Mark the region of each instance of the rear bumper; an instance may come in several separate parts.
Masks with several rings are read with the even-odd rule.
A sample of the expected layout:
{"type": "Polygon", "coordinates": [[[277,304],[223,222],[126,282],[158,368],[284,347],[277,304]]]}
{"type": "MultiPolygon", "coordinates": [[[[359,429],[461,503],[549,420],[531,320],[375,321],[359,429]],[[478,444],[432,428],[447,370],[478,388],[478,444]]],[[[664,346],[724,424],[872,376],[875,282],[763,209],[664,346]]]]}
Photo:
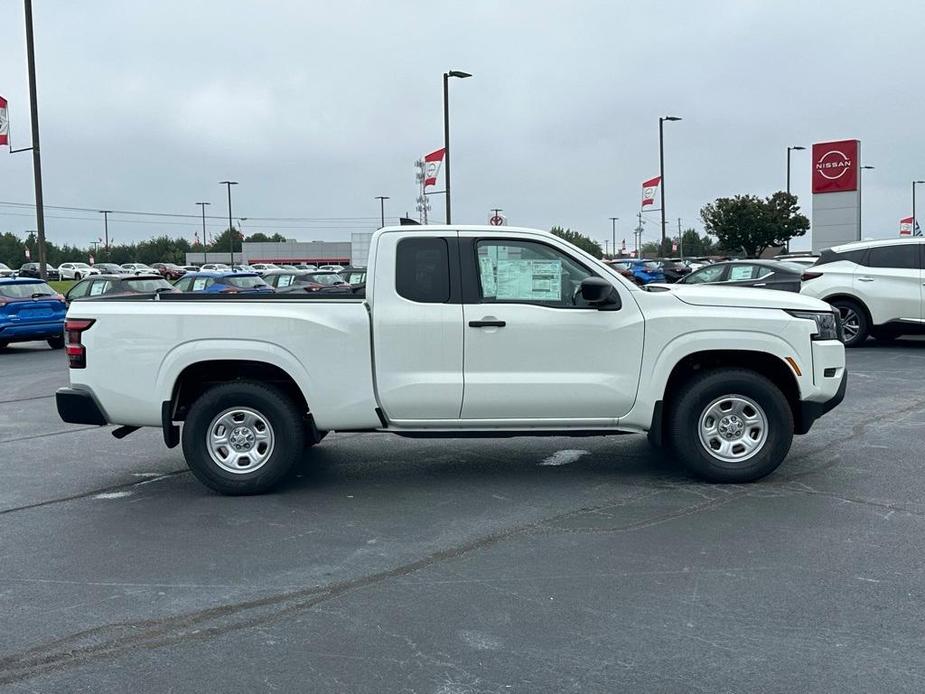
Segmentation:
{"type": "Polygon", "coordinates": [[[801,401],[800,406],[800,412],[798,420],[795,424],[795,434],[804,434],[808,432],[815,421],[833,409],[842,402],[845,396],[846,392],[848,377],[847,370],[843,370],[841,381],[836,392],[830,399],[821,402],[813,401],[801,401]]]}
{"type": "Polygon", "coordinates": [[[31,322],[14,324],[8,323],[0,327],[0,341],[16,342],[47,339],[51,337],[62,336],[64,332],[64,320],[63,315],[61,318],[44,322],[31,322]]]}
{"type": "Polygon", "coordinates": [[[64,422],[76,424],[99,425],[107,425],[108,421],[91,393],[66,387],[56,390],[56,403],[59,416],[64,422]]]}

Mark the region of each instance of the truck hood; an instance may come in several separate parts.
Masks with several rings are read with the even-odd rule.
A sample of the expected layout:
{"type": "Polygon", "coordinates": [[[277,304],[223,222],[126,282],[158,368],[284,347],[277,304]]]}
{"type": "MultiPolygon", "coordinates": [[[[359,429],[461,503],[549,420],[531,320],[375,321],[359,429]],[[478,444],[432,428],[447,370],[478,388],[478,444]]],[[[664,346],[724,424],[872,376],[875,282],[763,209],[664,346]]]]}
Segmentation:
{"type": "Polygon", "coordinates": [[[745,287],[727,287],[704,285],[699,286],[677,285],[661,285],[655,286],[647,285],[646,290],[650,292],[663,292],[671,294],[684,303],[697,306],[716,306],[740,308],[767,308],[814,311],[833,311],[832,307],[824,301],[792,292],[745,287]]]}

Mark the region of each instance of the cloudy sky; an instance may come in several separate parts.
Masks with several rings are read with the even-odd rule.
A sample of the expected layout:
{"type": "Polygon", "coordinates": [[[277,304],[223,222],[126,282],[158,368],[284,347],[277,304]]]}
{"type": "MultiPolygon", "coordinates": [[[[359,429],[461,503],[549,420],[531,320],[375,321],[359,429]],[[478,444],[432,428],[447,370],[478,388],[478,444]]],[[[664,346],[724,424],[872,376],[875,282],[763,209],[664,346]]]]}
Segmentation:
{"type": "MultiPolygon", "coordinates": [[[[765,195],[785,187],[786,146],[840,138],[860,138],[863,163],[877,167],[864,173],[864,236],[896,236],[899,218],[910,213],[910,180],[925,177],[923,4],[919,2],[589,2],[514,1],[420,2],[189,1],[84,2],[34,0],[46,204],[68,207],[197,214],[196,200],[211,200],[213,215],[227,213],[221,179],[235,178],[235,217],[245,216],[244,231],[280,231],[292,238],[337,240],[378,225],[377,195],[389,195],[388,216],[414,210],[413,160],[442,144],[441,72],[462,69],[475,77],[451,82],[454,222],[485,223],[492,207],[502,207],[513,225],[570,226],[601,240],[610,237],[610,216],[619,216],[617,239],[631,239],[642,181],[658,172],[658,116],[679,115],[684,121],[666,124],[667,216],[699,228],[698,210],[718,196],[746,193],[765,195]]],[[[9,100],[13,146],[29,145],[29,112],[21,2],[10,2],[0,25],[0,93],[9,100]]],[[[0,160],[0,230],[20,233],[35,227],[31,210],[6,204],[33,202],[31,158],[26,152],[0,160]]],[[[109,229],[116,241],[137,240],[161,233],[191,236],[199,225],[192,219],[114,214],[109,229]]],[[[46,224],[50,240],[85,243],[103,234],[99,214],[48,209],[46,224]]],[[[792,185],[810,215],[809,153],[795,152],[792,185]]],[[[657,236],[657,216],[650,214],[645,239],[657,236]]],[[[444,203],[435,197],[433,215],[440,219],[444,203]]]]}

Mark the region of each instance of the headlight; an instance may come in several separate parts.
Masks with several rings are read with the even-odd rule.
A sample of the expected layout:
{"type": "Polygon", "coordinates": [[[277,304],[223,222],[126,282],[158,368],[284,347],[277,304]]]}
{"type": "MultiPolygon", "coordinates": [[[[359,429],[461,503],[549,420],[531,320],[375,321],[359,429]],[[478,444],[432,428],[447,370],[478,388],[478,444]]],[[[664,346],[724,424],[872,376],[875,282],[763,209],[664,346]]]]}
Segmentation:
{"type": "Polygon", "coordinates": [[[814,321],[816,327],[815,331],[811,337],[814,340],[842,340],[841,329],[841,322],[837,313],[833,312],[798,311],[786,311],[796,318],[814,321]]]}

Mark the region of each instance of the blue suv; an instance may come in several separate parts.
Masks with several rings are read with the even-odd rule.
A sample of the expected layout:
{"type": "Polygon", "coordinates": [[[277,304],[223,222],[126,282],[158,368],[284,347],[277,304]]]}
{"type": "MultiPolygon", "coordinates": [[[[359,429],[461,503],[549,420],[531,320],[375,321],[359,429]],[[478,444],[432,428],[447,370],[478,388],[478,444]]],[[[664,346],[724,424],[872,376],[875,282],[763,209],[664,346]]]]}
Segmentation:
{"type": "Polygon", "coordinates": [[[623,259],[612,263],[613,266],[626,270],[632,273],[637,282],[643,285],[655,282],[664,283],[666,279],[665,275],[658,263],[654,261],[646,260],[623,259]]]}
{"type": "Polygon", "coordinates": [[[9,343],[39,340],[45,340],[52,349],[62,349],[64,345],[64,322],[67,309],[64,298],[41,279],[13,278],[1,278],[0,283],[0,348],[6,347],[9,343]]]}

